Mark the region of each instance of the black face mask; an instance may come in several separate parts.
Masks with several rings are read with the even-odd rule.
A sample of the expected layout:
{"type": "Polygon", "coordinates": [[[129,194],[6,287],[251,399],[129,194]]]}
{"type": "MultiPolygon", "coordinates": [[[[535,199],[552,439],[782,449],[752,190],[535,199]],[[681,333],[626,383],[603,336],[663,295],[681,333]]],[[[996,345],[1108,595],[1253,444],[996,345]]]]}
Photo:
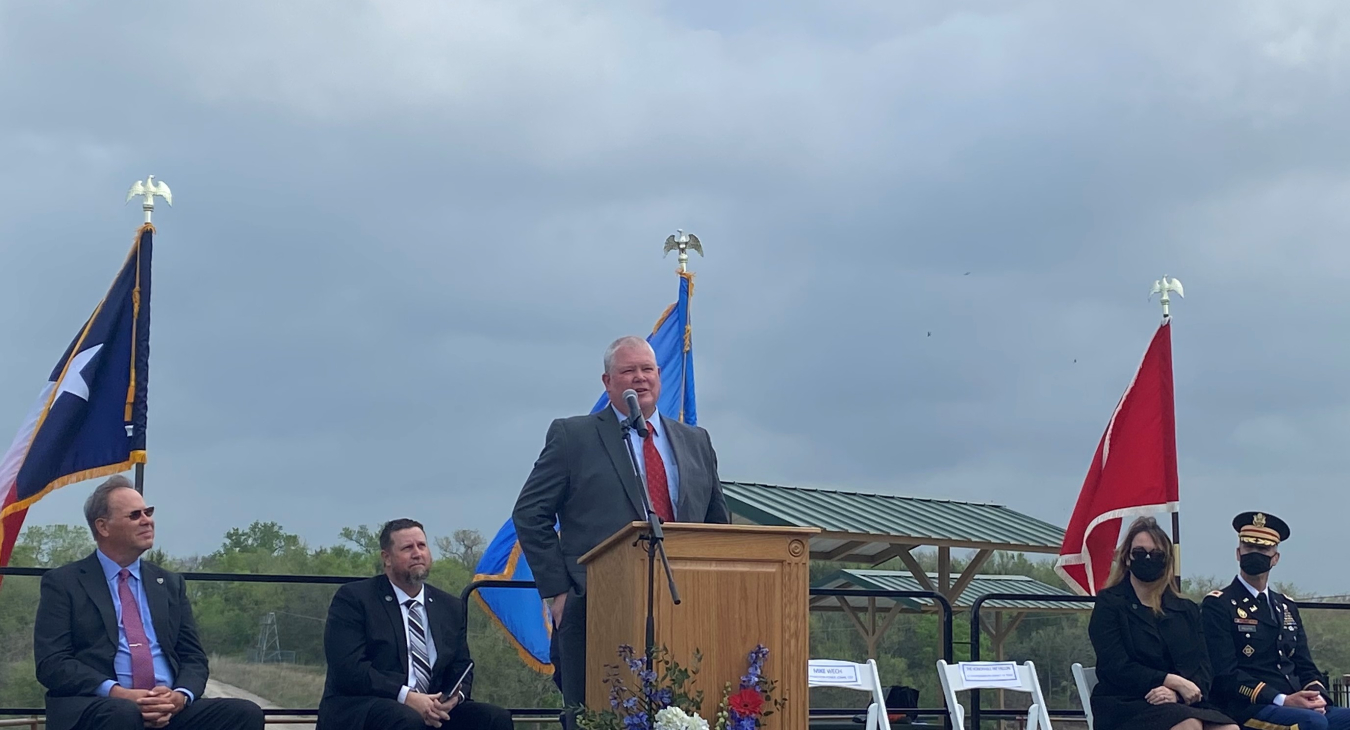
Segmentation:
{"type": "Polygon", "coordinates": [[[1272,560],[1272,556],[1261,553],[1252,552],[1241,555],[1239,559],[1239,564],[1241,569],[1244,574],[1252,576],[1258,576],[1267,573],[1271,568],[1272,560]]]}
{"type": "Polygon", "coordinates": [[[1151,583],[1161,578],[1166,570],[1166,559],[1164,554],[1161,550],[1147,551],[1141,548],[1136,548],[1131,553],[1131,561],[1129,567],[1129,571],[1134,577],[1143,582],[1151,583]]]}

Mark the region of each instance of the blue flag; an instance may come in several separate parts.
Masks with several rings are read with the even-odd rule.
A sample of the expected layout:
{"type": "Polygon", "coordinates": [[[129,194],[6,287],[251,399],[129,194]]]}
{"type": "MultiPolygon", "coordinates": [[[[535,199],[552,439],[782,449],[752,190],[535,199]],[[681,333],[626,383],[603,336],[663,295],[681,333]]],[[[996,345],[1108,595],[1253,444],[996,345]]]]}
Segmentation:
{"type": "Polygon", "coordinates": [[[0,565],[7,565],[10,550],[28,508],[53,490],[72,483],[125,471],[145,460],[149,343],[151,268],[153,227],[147,223],[139,230],[127,259],[106,295],[58,361],[7,453],[0,459],[0,565]]]}
{"type": "MultiPolygon", "coordinates": [[[[661,373],[662,390],[657,409],[664,414],[678,414],[680,421],[692,425],[697,423],[689,302],[692,295],[693,274],[681,271],[678,300],[661,315],[647,341],[653,346],[661,373]]],[[[489,588],[475,592],[480,604],[508,636],[527,665],[541,672],[552,672],[549,655],[552,626],[547,609],[535,589],[489,588]]],[[[521,550],[512,520],[508,518],[484,553],[476,569],[475,580],[512,580],[531,581],[535,578],[521,550]]],[[[595,413],[609,405],[608,395],[603,394],[590,412],[595,413]]]]}

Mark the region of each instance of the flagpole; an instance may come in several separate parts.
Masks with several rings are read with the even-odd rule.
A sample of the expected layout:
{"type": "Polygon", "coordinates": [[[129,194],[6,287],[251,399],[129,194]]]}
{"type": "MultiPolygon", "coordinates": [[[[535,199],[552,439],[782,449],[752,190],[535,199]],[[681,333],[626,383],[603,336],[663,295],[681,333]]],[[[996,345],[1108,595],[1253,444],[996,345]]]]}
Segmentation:
{"type": "MultiPolygon", "coordinates": [[[[697,251],[701,258],[704,254],[700,239],[692,233],[687,233],[682,229],[677,229],[677,233],[668,237],[665,242],[663,257],[667,256],[672,250],[678,251],[679,276],[684,277],[688,272],[687,266],[689,258],[688,253],[690,249],[697,251]]],[[[687,376],[689,365],[688,351],[684,350],[685,354],[682,356],[679,421],[685,422],[685,407],[687,400],[687,376]]],[[[691,326],[691,313],[687,307],[685,312],[686,322],[686,333],[691,326]]],[[[692,288],[692,283],[687,284],[692,288]]]]}
{"type": "MultiPolygon", "coordinates": [[[[1184,299],[1184,291],[1182,283],[1178,280],[1165,275],[1161,279],[1154,282],[1151,292],[1150,297],[1154,294],[1160,294],[1160,302],[1162,309],[1162,324],[1170,322],[1170,293],[1175,292],[1184,299]]],[[[1181,551],[1179,509],[1179,494],[1178,505],[1171,515],[1171,526],[1173,546],[1176,589],[1180,593],[1182,576],[1181,569],[1181,551]]]]}
{"type": "MultiPolygon", "coordinates": [[[[169,186],[161,180],[156,182],[154,175],[148,175],[145,181],[136,181],[128,191],[126,203],[137,197],[142,197],[142,209],[144,216],[144,225],[151,225],[153,212],[155,207],[155,197],[161,197],[165,199],[166,203],[172,206],[172,194],[169,186]]],[[[134,486],[136,491],[143,494],[144,476],[144,463],[137,462],[134,468],[134,486]]]]}

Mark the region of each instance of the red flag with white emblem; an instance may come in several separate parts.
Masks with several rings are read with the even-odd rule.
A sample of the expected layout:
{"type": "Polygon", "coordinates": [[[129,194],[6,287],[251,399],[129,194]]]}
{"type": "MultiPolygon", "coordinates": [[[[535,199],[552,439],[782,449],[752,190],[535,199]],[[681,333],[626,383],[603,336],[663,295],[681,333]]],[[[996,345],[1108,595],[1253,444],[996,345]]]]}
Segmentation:
{"type": "Polygon", "coordinates": [[[1170,319],[1165,319],[1155,334],[1135,376],[1116,407],[1092,461],[1067,530],[1055,569],[1077,593],[1093,596],[1106,585],[1123,518],[1177,511],[1179,500],[1170,324],[1170,319]]]}

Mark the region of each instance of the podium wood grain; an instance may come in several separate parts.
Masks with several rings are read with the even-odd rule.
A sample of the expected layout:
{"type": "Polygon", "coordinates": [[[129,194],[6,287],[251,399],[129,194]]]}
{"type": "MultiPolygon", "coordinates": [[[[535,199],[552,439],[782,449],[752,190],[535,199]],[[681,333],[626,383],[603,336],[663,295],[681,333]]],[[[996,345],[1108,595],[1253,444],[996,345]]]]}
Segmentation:
{"type": "MultiPolygon", "coordinates": [[[[736,690],[748,666],[747,655],[760,642],[771,650],[764,673],[778,681],[778,695],[789,699],[783,711],[767,719],[765,727],[788,730],[807,726],[808,603],[809,599],[808,542],[816,528],[801,528],[671,523],[664,525],[665,546],[682,600],[678,607],[672,604],[662,567],[657,563],[656,646],[666,646],[675,660],[687,666],[698,648],[704,657],[694,688],[704,690],[703,716],[712,722],[726,681],[736,690]]],[[[587,706],[598,708],[608,707],[607,666],[618,665],[617,646],[628,643],[640,655],[645,645],[647,558],[644,544],[635,542],[648,526],[635,521],[580,558],[588,572],[587,663],[587,706]]],[[[635,679],[622,667],[619,673],[634,687],[635,679]]]]}

